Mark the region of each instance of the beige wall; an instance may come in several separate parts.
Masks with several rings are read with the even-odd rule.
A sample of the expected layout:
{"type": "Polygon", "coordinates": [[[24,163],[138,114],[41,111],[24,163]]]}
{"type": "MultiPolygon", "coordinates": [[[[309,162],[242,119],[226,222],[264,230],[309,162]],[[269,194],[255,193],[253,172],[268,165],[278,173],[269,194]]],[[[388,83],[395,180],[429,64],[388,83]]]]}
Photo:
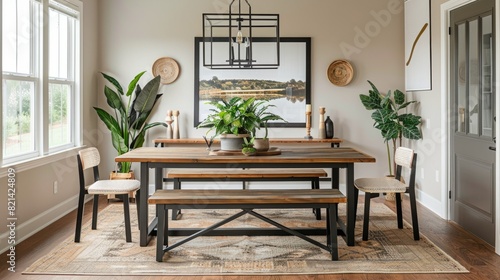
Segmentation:
{"type": "MultiPolygon", "coordinates": [[[[367,80],[374,82],[381,91],[404,89],[404,27],[403,0],[350,1],[334,0],[318,0],[314,1],[298,0],[280,0],[274,1],[252,0],[253,12],[280,13],[281,36],[294,37],[312,37],[312,103],[316,113],[318,106],[325,106],[328,114],[334,119],[336,135],[346,140],[344,145],[358,147],[377,158],[377,164],[358,164],[355,176],[376,176],[387,173],[385,147],[378,130],[373,128],[370,113],[364,109],[359,100],[359,93],[366,93],[369,88],[367,80]],[[338,87],[331,84],[325,74],[328,66],[334,59],[349,59],[354,66],[355,78],[347,87],[338,87]]],[[[101,38],[102,62],[100,71],[110,72],[126,84],[138,71],[147,70],[148,79],[152,78],[151,67],[156,58],[167,56],[175,58],[181,66],[181,75],[175,83],[162,87],[163,96],[152,119],[161,122],[167,109],[179,109],[181,113],[181,137],[201,137],[205,131],[193,129],[193,51],[193,37],[201,35],[201,14],[205,12],[225,12],[228,1],[207,1],[203,0],[183,1],[178,0],[162,1],[107,0],[100,2],[102,29],[101,38]]],[[[405,144],[416,149],[419,154],[417,177],[420,200],[444,217],[442,190],[441,152],[442,148],[441,109],[440,5],[446,1],[432,1],[432,51],[433,89],[429,91],[408,93],[410,97],[421,102],[412,109],[422,116],[427,125],[422,127],[424,139],[405,144]]],[[[269,136],[303,137],[304,129],[291,128],[283,129],[272,128],[269,136]]],[[[114,165],[113,159],[115,152],[107,140],[101,147],[108,159],[106,167],[111,170],[114,165]]],[[[317,136],[318,114],[313,114],[312,136],[317,136]]],[[[162,136],[163,131],[159,128],[150,132],[149,140],[162,136]]],[[[105,100],[101,91],[98,104],[105,107],[105,100]]]]}
{"type": "MultiPolygon", "coordinates": [[[[386,163],[385,146],[379,132],[373,128],[370,113],[364,109],[359,100],[359,93],[366,93],[369,87],[366,80],[371,80],[381,89],[404,89],[404,73],[403,6],[400,0],[345,1],[341,0],[277,0],[273,1],[253,0],[251,4],[255,13],[280,13],[281,37],[312,37],[312,102],[314,110],[312,135],[317,137],[318,107],[325,106],[327,114],[335,121],[336,135],[346,140],[345,146],[361,147],[366,152],[377,157],[378,164],[360,164],[356,171],[357,176],[374,176],[386,173],[386,163]],[[344,88],[331,85],[326,76],[326,71],[331,61],[348,58],[355,68],[355,77],[352,83],[344,88]],[[349,49],[349,56],[345,55],[341,48],[349,49]],[[390,16],[380,19],[380,13],[390,16]]],[[[152,77],[151,68],[155,60],[164,56],[170,56],[177,60],[181,67],[181,75],[175,83],[162,87],[163,96],[151,120],[163,121],[167,109],[180,109],[181,137],[201,137],[206,131],[193,128],[194,37],[202,35],[201,20],[203,12],[226,12],[229,1],[182,0],[147,0],[143,1],[127,0],[107,0],[99,2],[101,29],[100,39],[102,55],[100,70],[116,76],[125,86],[139,71],[148,70],[143,82],[152,77]]],[[[305,129],[292,128],[280,129],[271,128],[269,136],[304,137],[305,129]]],[[[105,168],[112,169],[114,165],[113,158],[116,154],[111,145],[107,134],[107,140],[100,147],[108,161],[105,168]]],[[[148,146],[151,140],[164,134],[161,128],[155,129],[149,135],[148,146]]],[[[99,96],[99,106],[107,106],[101,89],[99,96]]],[[[99,85],[102,90],[102,78],[99,85]]]]}
{"type": "MultiPolygon", "coordinates": [[[[402,0],[272,0],[251,0],[253,11],[257,13],[279,13],[281,22],[281,37],[312,37],[312,102],[315,113],[320,105],[326,107],[327,114],[334,120],[336,136],[345,139],[344,146],[357,147],[377,158],[377,164],[357,164],[355,176],[379,176],[387,173],[385,147],[379,132],[373,128],[370,113],[364,109],[359,100],[359,93],[367,93],[369,86],[366,80],[371,80],[383,91],[398,89],[404,90],[404,20],[402,0]],[[325,75],[329,64],[336,59],[349,59],[356,70],[354,80],[347,87],[338,87],[331,84],[325,75]]],[[[163,96],[152,117],[152,121],[163,121],[167,109],[180,109],[181,137],[201,137],[206,131],[193,129],[194,36],[201,36],[201,15],[205,12],[225,12],[229,0],[84,0],[84,29],[83,102],[84,144],[97,145],[102,154],[101,174],[105,174],[114,168],[114,158],[116,154],[110,143],[110,136],[103,124],[98,121],[92,106],[107,107],[102,91],[104,83],[98,72],[104,72],[114,75],[125,86],[139,71],[148,70],[140,85],[152,77],[151,66],[158,57],[169,56],[175,58],[181,66],[181,75],[175,83],[162,87],[163,96]]],[[[18,174],[17,192],[19,237],[24,237],[72,209],[76,208],[77,176],[74,156],[55,163],[18,174]],[[56,179],[59,183],[59,194],[53,195],[52,184],[56,179]]],[[[424,140],[407,144],[419,150],[419,171],[424,170],[425,176],[417,175],[420,200],[439,213],[439,205],[443,203],[441,182],[436,181],[436,171],[441,172],[441,153],[443,144],[438,136],[441,131],[440,66],[440,30],[439,5],[446,0],[432,1],[433,91],[416,92],[409,95],[421,102],[416,110],[429,124],[429,128],[423,127],[424,140]]],[[[270,137],[301,137],[306,133],[304,128],[270,129],[270,137]]],[[[161,129],[153,129],[146,144],[151,146],[151,140],[164,134],[161,129]]],[[[317,136],[318,115],[313,114],[312,136],[317,136]]],[[[2,228],[0,232],[0,240],[4,243],[6,231],[2,228]]],[[[0,201],[7,201],[6,192],[1,192],[0,201]]],[[[0,210],[0,219],[6,221],[5,212],[0,210]]],[[[2,178],[0,182],[4,185],[6,179],[2,178]]],[[[0,243],[0,251],[6,246],[0,243]]]]}

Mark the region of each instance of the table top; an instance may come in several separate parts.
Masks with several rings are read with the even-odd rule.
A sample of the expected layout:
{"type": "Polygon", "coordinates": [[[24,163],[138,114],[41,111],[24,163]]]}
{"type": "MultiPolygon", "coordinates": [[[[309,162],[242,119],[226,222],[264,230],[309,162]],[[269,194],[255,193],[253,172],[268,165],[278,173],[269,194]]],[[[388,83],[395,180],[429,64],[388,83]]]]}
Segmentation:
{"type": "MultiPolygon", "coordinates": [[[[307,143],[341,143],[344,141],[339,138],[326,139],[312,138],[314,139],[296,138],[269,138],[270,143],[294,144],[307,143]]],[[[175,139],[159,138],[153,140],[153,144],[205,144],[204,138],[189,138],[175,139]]],[[[213,143],[220,143],[220,138],[215,138],[213,143]]]]}
{"type": "Polygon", "coordinates": [[[291,163],[346,163],[369,162],[375,162],[375,158],[353,148],[346,147],[336,148],[304,148],[282,149],[280,155],[262,156],[247,156],[243,155],[219,156],[209,155],[209,151],[204,147],[165,147],[161,148],[149,147],[142,147],[128,152],[115,158],[115,162],[141,162],[164,163],[202,163],[207,164],[236,163],[282,163],[286,164],[291,163]]]}

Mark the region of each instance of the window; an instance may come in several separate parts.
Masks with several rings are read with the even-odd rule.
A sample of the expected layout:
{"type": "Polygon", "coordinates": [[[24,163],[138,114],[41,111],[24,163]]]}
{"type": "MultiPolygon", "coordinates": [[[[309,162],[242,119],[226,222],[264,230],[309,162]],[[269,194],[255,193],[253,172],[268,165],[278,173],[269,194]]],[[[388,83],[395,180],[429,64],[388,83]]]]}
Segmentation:
{"type": "Polygon", "coordinates": [[[71,148],[80,144],[75,135],[79,135],[80,125],[78,121],[79,87],[79,68],[80,64],[79,45],[80,40],[79,23],[79,2],[72,3],[75,0],[50,0],[47,7],[38,0],[1,0],[2,8],[2,121],[2,165],[38,157],[71,148]],[[47,26],[43,26],[43,22],[47,22],[47,26]],[[44,20],[44,14],[49,18],[44,20]]]}

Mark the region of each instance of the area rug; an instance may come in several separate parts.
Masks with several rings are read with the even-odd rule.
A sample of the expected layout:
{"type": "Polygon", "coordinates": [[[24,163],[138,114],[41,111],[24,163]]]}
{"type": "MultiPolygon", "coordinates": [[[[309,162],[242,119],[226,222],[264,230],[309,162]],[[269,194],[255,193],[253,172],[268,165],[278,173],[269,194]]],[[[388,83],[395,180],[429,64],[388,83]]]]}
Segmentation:
{"type": "MultiPolygon", "coordinates": [[[[112,204],[100,212],[97,230],[90,230],[90,222],[83,226],[81,243],[73,243],[73,236],[68,237],[62,244],[58,244],[50,253],[34,263],[22,274],[78,275],[239,275],[310,274],[365,273],[467,273],[466,269],[436,246],[423,235],[420,241],[413,241],[411,226],[405,222],[404,229],[397,229],[395,214],[386,205],[374,202],[372,206],[369,241],[361,241],[362,216],[358,216],[356,227],[356,245],[349,248],[339,236],[339,261],[331,261],[329,252],[293,236],[235,236],[199,237],[165,254],[163,262],[155,262],[155,237],[147,247],[139,247],[135,207],[131,206],[133,243],[125,243],[122,204],[112,204]]],[[[267,210],[256,211],[289,227],[324,227],[324,221],[316,221],[311,209],[287,210],[267,210]]],[[[170,223],[170,227],[202,227],[220,220],[237,210],[184,210],[181,219],[170,223]]],[[[226,225],[228,227],[259,227],[270,226],[248,214],[226,225]]],[[[326,237],[315,236],[316,241],[326,243],[326,237]]],[[[171,244],[183,237],[170,237],[171,244]]],[[[340,207],[339,212],[342,217],[345,207],[340,207]]],[[[362,213],[361,204],[358,213],[362,213]]]]}

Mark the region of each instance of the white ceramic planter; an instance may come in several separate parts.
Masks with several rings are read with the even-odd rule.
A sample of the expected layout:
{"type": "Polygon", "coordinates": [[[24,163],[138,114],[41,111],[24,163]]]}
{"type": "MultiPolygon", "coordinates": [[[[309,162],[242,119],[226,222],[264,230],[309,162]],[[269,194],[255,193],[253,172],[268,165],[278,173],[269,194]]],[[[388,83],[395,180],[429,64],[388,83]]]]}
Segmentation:
{"type": "Polygon", "coordinates": [[[240,134],[236,135],[232,134],[224,134],[220,136],[221,144],[221,150],[226,151],[241,151],[243,146],[244,140],[242,139],[249,136],[249,134],[240,134]]]}

